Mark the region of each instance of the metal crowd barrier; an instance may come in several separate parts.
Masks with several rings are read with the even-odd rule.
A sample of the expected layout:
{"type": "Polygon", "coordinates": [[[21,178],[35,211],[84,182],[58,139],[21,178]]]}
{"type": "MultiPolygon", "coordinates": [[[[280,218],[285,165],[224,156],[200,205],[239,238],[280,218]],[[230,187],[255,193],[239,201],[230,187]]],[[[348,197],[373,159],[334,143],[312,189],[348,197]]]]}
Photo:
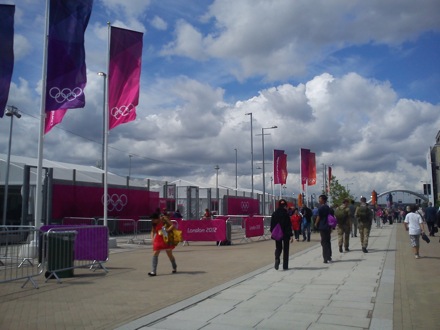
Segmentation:
{"type": "Polygon", "coordinates": [[[45,275],[46,281],[52,278],[56,279],[58,283],[61,283],[61,278],[73,277],[74,268],[88,268],[91,270],[102,269],[107,273],[108,271],[103,264],[108,260],[109,252],[109,248],[108,244],[109,234],[108,228],[103,226],[75,226],[49,225],[41,227],[39,258],[46,270],[45,275]]]}
{"type": "Polygon", "coordinates": [[[0,226],[0,283],[13,281],[17,280],[26,279],[22,286],[22,289],[29,281],[33,284],[34,288],[38,288],[38,286],[34,279],[34,278],[42,273],[44,268],[34,261],[38,255],[38,244],[39,230],[38,230],[31,226],[0,226]]]}
{"type": "Polygon", "coordinates": [[[97,220],[96,218],[82,217],[66,217],[62,219],[62,224],[65,225],[83,226],[86,225],[97,225],[97,220]]]}
{"type": "MultiPolygon", "coordinates": [[[[129,236],[127,243],[133,243],[136,237],[137,229],[137,222],[133,219],[107,219],[107,228],[108,226],[110,236],[119,236],[123,235],[125,236],[129,236]]],[[[97,218],[97,225],[104,225],[104,218],[97,218]]]]}
{"type": "MultiPolygon", "coordinates": [[[[131,239],[129,243],[146,244],[149,242],[151,243],[152,219],[141,219],[136,222],[136,229],[135,234],[133,239],[131,239]]],[[[172,219],[171,220],[171,221],[176,229],[178,229],[179,225],[179,221],[172,219]]],[[[180,220],[183,221],[185,220],[180,220]]]]}
{"type": "Polygon", "coordinates": [[[271,237],[270,227],[271,223],[271,216],[263,216],[264,230],[264,238],[266,239],[270,239],[271,237]]]}

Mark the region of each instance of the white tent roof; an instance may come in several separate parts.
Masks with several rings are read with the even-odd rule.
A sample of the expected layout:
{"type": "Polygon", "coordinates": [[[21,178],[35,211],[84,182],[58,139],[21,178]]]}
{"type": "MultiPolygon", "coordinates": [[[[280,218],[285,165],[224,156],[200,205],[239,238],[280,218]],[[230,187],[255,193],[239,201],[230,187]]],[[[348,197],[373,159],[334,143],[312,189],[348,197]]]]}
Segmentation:
{"type": "MultiPolygon", "coordinates": [[[[104,171],[94,166],[89,166],[59,162],[43,159],[43,168],[53,168],[53,175],[54,179],[58,180],[73,181],[74,179],[79,182],[98,183],[102,183],[103,179],[104,171]]],[[[21,185],[23,182],[23,172],[25,165],[31,166],[31,176],[30,180],[31,184],[35,183],[38,161],[36,158],[25,157],[21,156],[15,156],[11,155],[9,173],[9,184],[14,185],[21,185]]],[[[113,174],[108,172],[108,183],[115,185],[127,185],[127,178],[113,174]]],[[[7,154],[0,154],[0,182],[5,182],[6,172],[7,154]]],[[[130,186],[146,187],[146,182],[142,180],[130,180],[130,186]]]]}

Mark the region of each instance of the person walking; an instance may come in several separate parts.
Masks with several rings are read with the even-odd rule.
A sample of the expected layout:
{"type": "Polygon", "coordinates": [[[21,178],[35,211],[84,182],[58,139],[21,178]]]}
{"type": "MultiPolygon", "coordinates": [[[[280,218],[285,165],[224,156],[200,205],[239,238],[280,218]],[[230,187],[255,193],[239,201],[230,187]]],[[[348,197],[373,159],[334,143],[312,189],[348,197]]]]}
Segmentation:
{"type": "Polygon", "coordinates": [[[335,214],[337,221],[337,228],[338,240],[339,252],[343,253],[343,244],[345,252],[349,252],[349,246],[350,230],[351,226],[350,219],[349,200],[344,198],[343,204],[336,208],[335,214]]]}
{"type": "Polygon", "coordinates": [[[362,203],[356,208],[355,215],[356,219],[357,217],[360,239],[363,253],[368,253],[367,246],[368,248],[368,241],[373,219],[373,213],[366,202],[366,198],[362,197],[360,201],[362,203]]]}
{"type": "Polygon", "coordinates": [[[202,217],[203,220],[210,220],[212,219],[212,215],[208,208],[207,209],[206,207],[205,212],[202,217]]]}
{"type": "Polygon", "coordinates": [[[296,207],[295,207],[292,215],[290,218],[295,239],[298,243],[301,232],[301,228],[302,216],[299,212],[298,208],[296,207]]]}
{"type": "Polygon", "coordinates": [[[302,224],[302,228],[303,242],[307,240],[309,242],[310,242],[311,232],[312,210],[310,208],[305,205],[304,205],[301,211],[301,212],[303,216],[302,224]]]}
{"type": "Polygon", "coordinates": [[[420,236],[424,233],[424,229],[423,220],[421,216],[417,211],[417,206],[412,204],[411,211],[406,216],[404,222],[405,229],[409,232],[410,242],[414,252],[415,258],[418,259],[420,258],[419,252],[420,240],[420,236]]]}
{"type": "Polygon", "coordinates": [[[152,271],[147,274],[150,276],[156,276],[159,255],[162,250],[165,250],[168,257],[171,263],[172,267],[172,273],[177,273],[177,265],[174,257],[172,251],[175,247],[175,245],[170,245],[166,242],[168,235],[174,228],[174,226],[167,216],[162,216],[155,212],[151,217],[152,223],[152,227],[151,236],[153,243],[152,271]]]}
{"type": "Polygon", "coordinates": [[[435,207],[433,207],[431,202],[429,202],[428,206],[425,210],[425,217],[427,225],[429,232],[429,236],[435,236],[435,224],[437,217],[437,211],[435,207]]]}
{"type": "Polygon", "coordinates": [[[319,202],[320,206],[318,209],[318,215],[315,221],[315,226],[318,230],[320,232],[323,260],[324,263],[331,263],[332,259],[331,240],[331,229],[328,223],[327,219],[330,212],[330,208],[327,204],[327,196],[323,194],[319,196],[319,202]]]}
{"type": "Polygon", "coordinates": [[[273,213],[271,217],[271,222],[270,231],[273,231],[277,224],[280,224],[281,229],[283,233],[283,237],[279,240],[275,240],[275,263],[274,267],[277,271],[279,269],[281,252],[283,254],[283,270],[287,270],[289,261],[289,246],[292,241],[293,243],[293,235],[291,223],[290,218],[287,211],[287,203],[285,199],[280,199],[278,203],[278,207],[273,213]]]}

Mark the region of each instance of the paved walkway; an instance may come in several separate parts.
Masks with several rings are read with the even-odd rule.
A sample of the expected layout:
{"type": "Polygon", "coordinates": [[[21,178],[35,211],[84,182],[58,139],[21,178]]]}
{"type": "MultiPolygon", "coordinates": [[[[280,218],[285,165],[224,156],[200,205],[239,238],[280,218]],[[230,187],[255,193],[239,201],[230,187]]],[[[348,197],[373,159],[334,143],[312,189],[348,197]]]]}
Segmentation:
{"type": "Polygon", "coordinates": [[[203,329],[425,329],[439,329],[440,315],[437,310],[440,289],[438,285],[440,252],[439,237],[432,238],[431,244],[421,243],[421,259],[415,259],[410,248],[408,235],[401,223],[379,229],[372,228],[368,254],[361,253],[359,238],[351,238],[351,252],[339,254],[336,241],[332,240],[333,264],[323,264],[318,234],[312,234],[312,242],[294,242],[291,247],[290,270],[273,270],[274,241],[255,240],[250,242],[220,247],[208,242],[192,243],[188,246],[178,246],[175,251],[179,273],[171,275],[171,266],[164,253],[159,256],[158,276],[151,278],[147,276],[151,259],[151,246],[120,244],[112,251],[107,265],[109,273],[76,269],[74,277],[65,279],[60,285],[53,281],[44,282],[42,275],[36,279],[40,287],[37,291],[29,283],[23,290],[21,281],[0,284],[0,329],[7,329],[203,329]]]}
{"type": "Polygon", "coordinates": [[[396,226],[382,229],[373,229],[370,239],[370,250],[368,254],[361,252],[359,239],[354,238],[351,243],[351,252],[339,254],[333,241],[333,264],[323,264],[321,246],[315,246],[291,256],[291,267],[286,271],[277,271],[270,265],[235,280],[122,326],[118,330],[139,329],[202,329],[206,330],[225,329],[247,330],[252,329],[307,329],[311,330],[322,329],[393,329],[393,308],[395,268],[396,226]]]}

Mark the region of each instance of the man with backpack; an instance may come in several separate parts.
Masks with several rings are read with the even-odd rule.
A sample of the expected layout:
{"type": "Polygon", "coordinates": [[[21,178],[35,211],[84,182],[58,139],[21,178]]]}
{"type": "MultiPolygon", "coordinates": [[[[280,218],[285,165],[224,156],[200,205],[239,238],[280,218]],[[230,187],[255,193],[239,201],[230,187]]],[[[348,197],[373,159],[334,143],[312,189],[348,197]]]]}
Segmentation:
{"type": "Polygon", "coordinates": [[[373,217],[373,213],[366,202],[366,198],[362,197],[360,200],[361,204],[356,208],[355,215],[358,221],[359,234],[363,252],[368,253],[367,246],[368,248],[368,242],[369,234],[371,229],[373,217]]]}
{"type": "Polygon", "coordinates": [[[337,230],[338,238],[339,252],[343,253],[343,245],[346,252],[349,252],[349,240],[351,229],[350,215],[349,204],[349,200],[344,198],[343,204],[336,208],[335,214],[337,221],[337,230]]]}

